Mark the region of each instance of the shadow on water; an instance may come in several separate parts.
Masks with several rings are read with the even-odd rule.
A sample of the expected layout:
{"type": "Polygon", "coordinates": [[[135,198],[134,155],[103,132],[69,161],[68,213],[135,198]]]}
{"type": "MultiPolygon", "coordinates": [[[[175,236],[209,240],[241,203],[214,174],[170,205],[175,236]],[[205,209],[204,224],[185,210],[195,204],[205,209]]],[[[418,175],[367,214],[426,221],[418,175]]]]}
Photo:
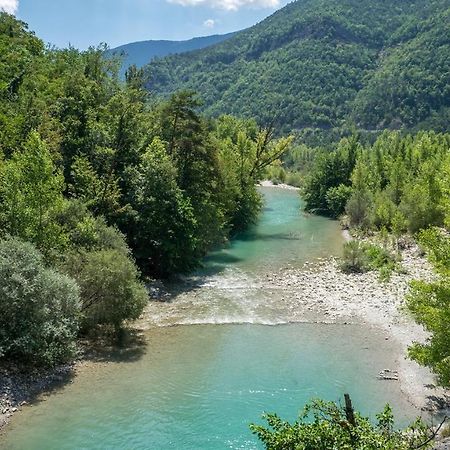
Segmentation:
{"type": "Polygon", "coordinates": [[[83,352],[83,360],[94,362],[123,363],[132,363],[137,361],[145,355],[147,346],[147,342],[145,336],[139,331],[131,329],[124,329],[120,336],[119,340],[115,337],[109,336],[87,341],[83,352]]]}
{"type": "MultiPolygon", "coordinates": [[[[12,407],[19,407],[25,403],[32,405],[36,405],[46,400],[48,396],[58,393],[74,380],[76,373],[75,366],[71,364],[64,365],[49,369],[24,367],[20,367],[14,364],[2,363],[0,367],[0,392],[9,392],[14,400],[12,407]]],[[[144,335],[135,330],[126,330],[120,343],[115,342],[109,337],[99,337],[94,340],[84,340],[81,344],[83,348],[81,361],[100,363],[133,363],[142,358],[146,352],[147,342],[144,335]]]]}

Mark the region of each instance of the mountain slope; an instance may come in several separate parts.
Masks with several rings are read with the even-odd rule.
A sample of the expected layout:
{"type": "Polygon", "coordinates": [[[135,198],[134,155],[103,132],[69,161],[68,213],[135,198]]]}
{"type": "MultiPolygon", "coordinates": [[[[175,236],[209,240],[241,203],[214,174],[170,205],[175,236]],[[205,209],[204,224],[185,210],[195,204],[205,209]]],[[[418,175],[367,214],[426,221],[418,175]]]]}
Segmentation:
{"type": "Polygon", "coordinates": [[[123,45],[109,50],[107,54],[111,56],[115,55],[123,57],[122,73],[129,67],[134,64],[139,68],[147,64],[156,57],[162,57],[173,54],[177,54],[205,48],[214,45],[232,37],[236,33],[230,33],[223,35],[215,35],[190,39],[183,41],[153,40],[136,42],[123,45]]]}
{"type": "Polygon", "coordinates": [[[204,108],[208,114],[232,113],[241,116],[256,117],[263,122],[271,121],[277,115],[285,131],[315,127],[324,129],[345,127],[355,123],[364,128],[411,127],[428,118],[437,111],[450,106],[449,86],[450,54],[448,19],[450,0],[299,0],[288,5],[257,25],[216,46],[182,55],[174,55],[154,62],[147,66],[148,88],[157,93],[165,95],[177,89],[186,88],[197,90],[205,102],[204,108]],[[386,77],[390,78],[399,99],[391,101],[384,87],[386,77]],[[402,102],[404,91],[409,92],[408,104],[402,102]],[[411,108],[409,103],[418,104],[411,108]]]}

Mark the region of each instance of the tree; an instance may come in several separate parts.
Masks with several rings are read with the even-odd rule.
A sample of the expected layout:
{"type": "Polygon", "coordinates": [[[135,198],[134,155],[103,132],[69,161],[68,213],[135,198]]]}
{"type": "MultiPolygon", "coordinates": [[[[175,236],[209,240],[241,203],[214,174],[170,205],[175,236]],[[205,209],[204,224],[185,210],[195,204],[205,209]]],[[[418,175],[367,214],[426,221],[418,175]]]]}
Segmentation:
{"type": "Polygon", "coordinates": [[[55,215],[61,210],[63,203],[63,195],[64,179],[61,172],[56,169],[49,152],[45,144],[36,132],[32,132],[25,144],[23,151],[16,152],[11,159],[2,163],[0,173],[1,180],[0,191],[0,202],[2,206],[1,217],[3,232],[33,242],[47,257],[56,249],[61,249],[65,247],[67,239],[63,229],[55,222],[55,215]]]}
{"type": "Polygon", "coordinates": [[[308,176],[303,191],[303,195],[306,202],[306,209],[313,212],[318,212],[327,215],[335,216],[344,212],[341,201],[350,194],[350,189],[344,188],[351,186],[351,177],[357,158],[361,152],[361,146],[356,135],[350,138],[341,140],[334,151],[330,152],[320,151],[313,168],[311,172],[308,176]],[[339,204],[333,201],[338,200],[336,196],[338,193],[340,198],[339,204]],[[330,211],[330,207],[335,208],[330,211]]]}
{"type": "Polygon", "coordinates": [[[71,173],[72,183],[69,190],[72,196],[80,199],[96,214],[111,216],[116,213],[120,208],[121,195],[118,178],[111,172],[103,177],[99,176],[95,169],[86,157],[78,156],[73,161],[71,173]]]}
{"type": "Polygon", "coordinates": [[[346,207],[346,211],[349,217],[351,225],[355,227],[367,227],[370,225],[372,210],[371,212],[372,202],[372,195],[369,189],[369,169],[363,161],[358,160],[352,174],[352,194],[349,199],[346,207]]]}
{"type": "Polygon", "coordinates": [[[268,427],[252,424],[250,428],[268,450],[328,450],[333,449],[364,450],[369,449],[392,450],[411,450],[419,448],[425,449],[431,448],[433,435],[419,419],[405,430],[399,431],[394,430],[394,419],[391,408],[387,404],[383,411],[377,415],[377,422],[374,426],[369,419],[354,411],[348,399],[345,408],[334,403],[316,400],[306,405],[298,420],[292,424],[282,420],[275,414],[267,414],[263,417],[267,420],[268,427]]]}
{"type": "Polygon", "coordinates": [[[226,222],[233,232],[244,230],[257,219],[262,204],[261,197],[257,191],[255,186],[266,174],[267,167],[279,161],[292,143],[292,137],[275,139],[273,125],[264,128],[258,127],[254,121],[237,119],[230,116],[221,116],[215,124],[214,143],[219,149],[219,163],[222,177],[220,181],[222,190],[220,200],[222,204],[226,222]]]}
{"type": "Polygon", "coordinates": [[[441,204],[441,208],[444,215],[444,221],[446,226],[450,229],[450,155],[448,155],[442,166],[442,170],[441,175],[439,178],[440,187],[442,192],[441,204]]]}
{"type": "Polygon", "coordinates": [[[170,156],[166,152],[163,144],[160,139],[155,139],[144,154],[140,166],[129,172],[130,185],[129,200],[132,210],[129,214],[129,222],[126,226],[128,230],[131,244],[138,262],[145,272],[166,276],[178,271],[185,272],[196,266],[199,256],[196,235],[197,224],[189,198],[185,197],[177,182],[177,170],[170,156]]]}
{"type": "Polygon", "coordinates": [[[52,365],[66,361],[75,355],[75,339],[77,334],[80,309],[79,288],[74,280],[51,269],[46,268],[42,256],[32,244],[23,242],[14,237],[0,241],[0,357],[20,359],[24,361],[40,364],[52,365]]]}
{"type": "Polygon", "coordinates": [[[338,185],[340,186],[329,188],[326,194],[327,207],[332,217],[336,218],[345,212],[345,208],[348,201],[352,193],[352,188],[343,184],[338,185]]]}
{"type": "Polygon", "coordinates": [[[82,251],[74,252],[67,257],[63,266],[66,272],[72,275],[80,286],[81,300],[81,325],[83,330],[87,331],[98,325],[112,325],[117,332],[121,329],[123,321],[137,319],[140,315],[148,300],[148,295],[145,287],[139,279],[139,273],[134,264],[127,255],[117,250],[82,251]]]}
{"type": "Polygon", "coordinates": [[[430,282],[416,281],[412,283],[411,291],[407,299],[407,305],[417,322],[423,325],[431,334],[425,343],[416,342],[409,348],[409,353],[412,358],[421,364],[429,367],[436,373],[441,384],[445,386],[450,386],[450,259],[450,238],[438,229],[431,229],[420,233],[420,241],[428,253],[431,260],[440,276],[436,281],[430,282]]]}

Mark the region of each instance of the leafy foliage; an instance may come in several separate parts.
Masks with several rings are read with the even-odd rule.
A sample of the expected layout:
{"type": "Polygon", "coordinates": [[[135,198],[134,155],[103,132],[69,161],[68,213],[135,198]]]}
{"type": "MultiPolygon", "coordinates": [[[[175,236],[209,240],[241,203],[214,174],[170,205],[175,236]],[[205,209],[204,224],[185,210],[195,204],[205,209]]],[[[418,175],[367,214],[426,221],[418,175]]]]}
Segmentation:
{"type": "Polygon", "coordinates": [[[441,385],[450,386],[450,330],[449,326],[450,320],[450,237],[438,229],[431,229],[420,233],[420,241],[429,254],[431,260],[440,274],[440,278],[430,283],[419,281],[414,282],[409,296],[407,300],[407,305],[417,321],[421,324],[432,334],[425,344],[416,342],[409,349],[410,356],[419,363],[429,366],[438,375],[441,385]]]}
{"type": "Polygon", "coordinates": [[[134,210],[130,213],[131,219],[129,235],[137,258],[141,266],[151,272],[163,275],[191,269],[196,262],[196,244],[195,233],[197,224],[190,200],[177,185],[177,170],[172,160],[167,154],[161,141],[156,138],[143,156],[141,165],[133,170],[130,174],[130,205],[134,210]]]}
{"type": "Polygon", "coordinates": [[[80,312],[79,289],[74,280],[51,269],[46,269],[42,255],[30,244],[13,238],[0,241],[0,357],[18,358],[28,362],[51,365],[66,361],[74,355],[75,349],[74,341],[78,330],[78,316],[80,312]]]}
{"type": "Polygon", "coordinates": [[[11,159],[0,165],[0,202],[2,206],[1,218],[4,232],[32,242],[47,255],[53,250],[64,248],[66,237],[62,229],[55,221],[55,217],[62,207],[63,197],[63,186],[64,180],[62,174],[56,169],[46,145],[42,141],[37,133],[33,132],[26,141],[22,152],[16,152],[11,159]]]}
{"type": "MultiPolygon", "coordinates": [[[[406,429],[400,431],[394,430],[394,419],[391,408],[387,405],[383,411],[377,415],[377,423],[373,425],[370,420],[355,412],[350,421],[345,409],[331,402],[316,400],[306,406],[297,421],[292,424],[281,419],[275,414],[268,414],[264,416],[268,423],[268,427],[252,424],[251,429],[258,437],[268,450],[318,450],[341,449],[363,450],[367,449],[398,450],[410,450],[428,442],[427,427],[419,420],[406,429]]],[[[431,448],[432,442],[420,448],[431,448]]]]}
{"type": "Polygon", "coordinates": [[[421,132],[416,135],[401,136],[398,132],[384,132],[373,145],[364,147],[355,138],[351,140],[345,139],[331,152],[323,152],[318,157],[303,187],[304,195],[308,210],[317,211],[334,217],[346,211],[350,225],[364,230],[384,228],[397,234],[407,230],[414,233],[433,225],[443,225],[448,211],[448,174],[447,169],[450,152],[450,135],[431,132],[421,132]],[[344,190],[338,197],[339,190],[344,190]]]}
{"type": "Polygon", "coordinates": [[[139,274],[135,266],[128,256],[117,250],[100,250],[96,251],[73,253],[66,258],[65,271],[73,276],[80,287],[82,301],[81,306],[81,327],[85,332],[97,325],[112,325],[116,330],[120,329],[124,320],[137,319],[140,315],[149,298],[144,286],[139,280],[139,274]]]}
{"type": "Polygon", "coordinates": [[[392,272],[399,269],[399,265],[396,256],[391,253],[387,249],[380,246],[357,240],[352,240],[344,245],[344,250],[341,264],[341,268],[344,272],[351,273],[363,273],[372,270],[376,270],[380,271],[380,278],[386,281],[389,279],[392,272]]]}
{"type": "Polygon", "coordinates": [[[199,114],[200,101],[194,92],[182,91],[163,102],[152,101],[143,86],[143,71],[130,67],[123,82],[119,77],[119,62],[104,58],[105,46],[81,52],[73,48],[60,50],[48,48],[20,21],[1,11],[0,16],[0,237],[13,236],[36,246],[41,254],[29,246],[18,255],[17,264],[22,263],[28,251],[35,267],[33,274],[21,274],[26,267],[11,265],[18,275],[7,271],[6,257],[3,262],[5,293],[1,320],[10,320],[11,326],[2,328],[1,356],[24,358],[51,365],[73,354],[73,342],[78,329],[86,332],[98,325],[110,325],[118,331],[125,321],[137,319],[148,300],[143,277],[167,276],[192,270],[211,246],[228,238],[235,230],[243,228],[256,219],[262,201],[255,187],[267,167],[280,158],[291,143],[291,138],[275,139],[273,129],[258,128],[255,122],[228,118],[212,121],[199,114]],[[15,275],[20,286],[14,291],[15,275]],[[24,336],[18,335],[22,325],[24,336]]]}
{"type": "Polygon", "coordinates": [[[192,91],[175,93],[167,102],[152,103],[143,87],[143,73],[133,67],[128,70],[125,83],[118,78],[118,62],[104,58],[104,47],[92,48],[87,51],[45,49],[40,40],[27,30],[27,25],[2,12],[0,19],[0,39],[5,51],[5,64],[0,67],[0,79],[4,80],[5,89],[1,90],[2,136],[0,147],[4,157],[0,162],[1,177],[0,200],[2,205],[1,230],[33,242],[50,258],[58,259],[58,254],[73,247],[76,234],[94,225],[92,218],[84,217],[77,223],[66,215],[76,212],[74,206],[64,210],[65,199],[75,199],[96,217],[103,216],[107,224],[117,226],[126,238],[144,275],[163,276],[193,269],[211,246],[228,238],[229,234],[254,222],[260,208],[260,198],[254,187],[269,165],[281,157],[291,143],[291,138],[275,140],[273,128],[259,129],[254,122],[224,118],[218,121],[208,121],[198,113],[201,102],[192,91]],[[13,76],[11,70],[17,70],[14,92],[7,89],[13,76]],[[21,57],[29,62],[20,67],[21,57]]]}
{"type": "Polygon", "coordinates": [[[342,200],[350,195],[351,175],[355,165],[357,156],[361,150],[361,146],[355,137],[348,139],[343,139],[333,152],[322,152],[317,158],[314,165],[305,182],[302,193],[306,203],[306,209],[310,211],[328,214],[336,217],[344,212],[345,203],[342,200]]]}

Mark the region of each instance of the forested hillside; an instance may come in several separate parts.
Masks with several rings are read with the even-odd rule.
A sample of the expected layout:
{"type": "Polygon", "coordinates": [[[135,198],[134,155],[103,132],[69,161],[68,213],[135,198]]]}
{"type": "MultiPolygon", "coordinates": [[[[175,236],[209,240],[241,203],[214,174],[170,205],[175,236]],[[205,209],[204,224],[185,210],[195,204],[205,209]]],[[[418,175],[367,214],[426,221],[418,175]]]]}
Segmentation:
{"type": "Polygon", "coordinates": [[[204,110],[208,114],[230,113],[246,117],[255,117],[267,123],[278,117],[285,132],[318,128],[324,130],[357,128],[373,130],[388,128],[432,128],[447,129],[450,103],[450,2],[446,0],[388,0],[376,1],[362,0],[297,0],[257,25],[216,46],[184,55],[174,55],[152,63],[146,68],[149,90],[165,95],[179,88],[191,88],[197,91],[204,101],[204,110]]]}
{"type": "Polygon", "coordinates": [[[147,64],[155,58],[161,58],[168,55],[183,53],[208,47],[221,42],[231,37],[235,34],[233,33],[222,35],[215,35],[190,39],[183,41],[155,40],[143,41],[126,44],[110,49],[105,54],[109,56],[116,56],[122,58],[121,75],[124,76],[126,71],[130,66],[134,65],[139,68],[147,64]]]}
{"type": "Polygon", "coordinates": [[[116,62],[104,59],[102,48],[81,52],[73,48],[61,50],[50,49],[13,16],[0,13],[0,356],[47,364],[57,363],[73,355],[75,336],[99,326],[112,326],[117,332],[125,319],[137,319],[146,303],[148,295],[143,283],[147,276],[160,277],[193,270],[211,246],[224,241],[232,232],[243,229],[257,218],[261,202],[255,184],[269,164],[280,157],[290,143],[290,138],[273,140],[273,129],[259,129],[254,122],[225,117],[215,121],[207,120],[197,113],[198,100],[193,92],[179,92],[163,103],[150,102],[142,84],[142,73],[135,69],[128,71],[125,84],[118,79],[116,62]]]}

